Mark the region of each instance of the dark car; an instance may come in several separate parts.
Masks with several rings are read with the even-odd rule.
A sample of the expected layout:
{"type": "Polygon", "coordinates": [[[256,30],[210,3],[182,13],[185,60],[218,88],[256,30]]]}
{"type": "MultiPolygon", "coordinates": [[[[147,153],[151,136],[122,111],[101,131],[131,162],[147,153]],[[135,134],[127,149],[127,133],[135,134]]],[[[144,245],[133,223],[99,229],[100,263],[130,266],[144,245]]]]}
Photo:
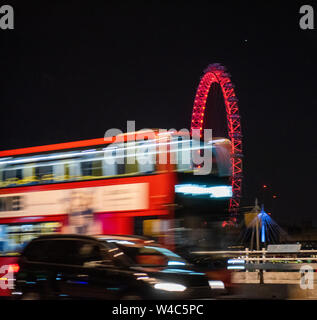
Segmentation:
{"type": "Polygon", "coordinates": [[[105,240],[108,242],[115,242],[121,250],[133,260],[135,264],[145,267],[146,266],[156,266],[160,265],[167,266],[183,266],[188,267],[190,264],[195,266],[195,270],[206,274],[209,280],[209,284],[212,289],[214,297],[221,296],[232,292],[231,272],[227,268],[227,260],[222,257],[217,257],[213,259],[209,256],[194,255],[187,252],[186,259],[162,246],[153,239],[148,237],[131,235],[100,235],[96,236],[101,240],[105,240]]]}
{"type": "Polygon", "coordinates": [[[221,254],[215,254],[211,255],[201,253],[187,252],[187,254],[183,253],[186,258],[186,260],[195,265],[196,270],[203,272],[207,275],[210,280],[212,279],[215,286],[216,287],[224,286],[221,294],[230,294],[234,293],[235,289],[234,283],[232,283],[232,270],[228,270],[228,259],[231,257],[221,254]]]}
{"type": "MultiPolygon", "coordinates": [[[[175,254],[174,263],[166,263],[162,260],[155,260],[155,252],[152,251],[154,259],[147,259],[146,263],[139,263],[134,260],[113,241],[108,241],[104,238],[76,235],[47,235],[34,239],[25,247],[18,261],[19,271],[16,275],[16,279],[14,295],[22,299],[58,299],[62,298],[83,299],[191,299],[209,298],[213,295],[206,274],[193,270],[183,259],[175,254]]],[[[159,248],[169,255],[174,255],[170,250],[159,248]]],[[[150,252],[147,247],[143,251],[150,252]]]]}

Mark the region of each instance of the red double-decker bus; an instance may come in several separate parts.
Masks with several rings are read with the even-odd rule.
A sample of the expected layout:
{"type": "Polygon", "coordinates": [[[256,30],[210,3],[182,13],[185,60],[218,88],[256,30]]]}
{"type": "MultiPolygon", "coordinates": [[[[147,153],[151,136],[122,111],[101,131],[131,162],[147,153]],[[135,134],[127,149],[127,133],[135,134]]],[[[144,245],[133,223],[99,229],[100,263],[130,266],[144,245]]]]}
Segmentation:
{"type": "Polygon", "coordinates": [[[230,173],[230,141],[226,139],[216,139],[193,146],[192,140],[179,132],[165,133],[150,130],[141,134],[131,133],[119,135],[105,140],[104,138],[9,150],[0,152],[0,252],[15,252],[27,242],[38,235],[55,232],[90,234],[135,234],[156,236],[161,242],[169,246],[173,241],[171,234],[174,218],[189,214],[199,216],[199,212],[211,212],[214,205],[225,207],[231,196],[230,173]],[[209,174],[201,175],[195,174],[199,167],[193,163],[192,154],[207,148],[211,150],[213,168],[209,174]],[[139,147],[143,150],[142,157],[137,159],[136,151],[139,147]]]}

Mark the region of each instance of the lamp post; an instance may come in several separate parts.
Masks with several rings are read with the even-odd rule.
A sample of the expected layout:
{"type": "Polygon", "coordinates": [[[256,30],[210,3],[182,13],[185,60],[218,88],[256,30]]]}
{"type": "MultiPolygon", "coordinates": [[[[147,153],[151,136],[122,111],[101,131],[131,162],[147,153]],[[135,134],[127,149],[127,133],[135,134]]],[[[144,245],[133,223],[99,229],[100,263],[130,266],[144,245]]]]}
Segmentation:
{"type": "Polygon", "coordinates": [[[260,212],[260,208],[258,204],[258,200],[256,197],[255,201],[255,205],[250,213],[255,215],[255,217],[251,226],[252,228],[251,241],[250,246],[251,250],[253,250],[254,242],[254,235],[256,238],[256,249],[259,250],[259,219],[258,215],[260,212]]]}
{"type": "Polygon", "coordinates": [[[273,215],[274,212],[276,199],[278,198],[277,194],[273,194],[272,199],[272,211],[271,211],[273,215]]]}
{"type": "Polygon", "coordinates": [[[269,189],[268,185],[264,184],[263,183],[262,190],[262,204],[265,204],[266,196],[266,191],[269,189]]]}
{"type": "Polygon", "coordinates": [[[259,249],[259,224],[260,220],[258,215],[257,214],[256,223],[256,245],[258,251],[259,249]]]}

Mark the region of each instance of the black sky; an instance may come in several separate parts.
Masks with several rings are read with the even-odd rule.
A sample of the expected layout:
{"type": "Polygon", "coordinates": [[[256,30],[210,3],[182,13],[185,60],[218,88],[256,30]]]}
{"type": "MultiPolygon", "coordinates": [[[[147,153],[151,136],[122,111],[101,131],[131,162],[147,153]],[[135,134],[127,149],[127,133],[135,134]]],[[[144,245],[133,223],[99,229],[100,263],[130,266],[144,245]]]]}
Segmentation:
{"type": "MultiPolygon", "coordinates": [[[[316,179],[315,122],[317,102],[316,78],[317,72],[317,29],[304,31],[299,28],[299,7],[310,2],[243,2],[209,1],[188,3],[167,1],[94,2],[62,1],[38,2],[9,0],[2,4],[11,4],[15,10],[15,30],[0,30],[1,47],[0,51],[1,81],[0,94],[1,104],[0,149],[5,149],[101,137],[108,128],[126,129],[126,120],[136,120],[137,130],[145,127],[182,129],[189,126],[194,95],[204,68],[210,63],[219,62],[227,66],[236,86],[236,93],[239,97],[244,139],[244,205],[253,202],[262,184],[268,184],[279,196],[274,208],[274,218],[284,222],[296,221],[315,216],[316,179]]],[[[317,4],[315,10],[315,21],[317,12],[317,4]]]]}

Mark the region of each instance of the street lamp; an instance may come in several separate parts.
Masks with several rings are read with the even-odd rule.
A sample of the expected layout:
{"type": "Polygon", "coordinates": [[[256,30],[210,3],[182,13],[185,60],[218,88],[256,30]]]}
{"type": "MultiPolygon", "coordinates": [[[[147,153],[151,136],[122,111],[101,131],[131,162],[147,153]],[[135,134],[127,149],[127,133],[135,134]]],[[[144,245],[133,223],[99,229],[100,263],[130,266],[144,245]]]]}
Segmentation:
{"type": "Polygon", "coordinates": [[[264,184],[263,183],[262,190],[262,204],[265,204],[265,193],[266,195],[265,191],[268,190],[268,185],[264,184]]]}

